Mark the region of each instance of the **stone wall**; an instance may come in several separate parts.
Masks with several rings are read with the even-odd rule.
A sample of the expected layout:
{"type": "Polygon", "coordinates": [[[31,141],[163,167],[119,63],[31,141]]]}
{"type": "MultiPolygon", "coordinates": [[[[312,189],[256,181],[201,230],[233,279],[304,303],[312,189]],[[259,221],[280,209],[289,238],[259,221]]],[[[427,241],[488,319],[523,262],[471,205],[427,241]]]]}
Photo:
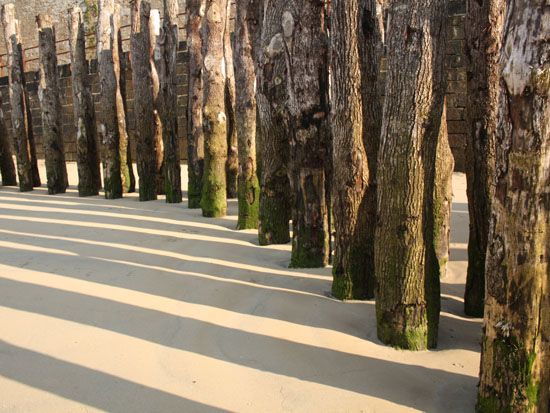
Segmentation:
{"type": "Polygon", "coordinates": [[[465,167],[466,124],[465,119],[466,91],[465,39],[464,30],[466,5],[464,0],[451,0],[449,3],[449,15],[447,24],[447,122],[450,144],[455,160],[455,170],[463,172],[465,167]]]}
{"type": "MultiPolygon", "coordinates": [[[[62,88],[63,116],[63,133],[69,160],[74,159],[74,127],[72,123],[72,96],[70,80],[70,69],[66,62],[68,58],[66,39],[66,10],[76,0],[15,0],[16,10],[22,25],[23,39],[27,61],[26,68],[29,72],[27,78],[33,118],[33,125],[37,140],[37,149],[40,157],[43,152],[41,141],[41,120],[39,104],[37,97],[37,86],[36,59],[37,49],[33,46],[37,44],[37,33],[33,15],[46,11],[57,16],[59,23],[55,26],[58,33],[58,50],[62,88]]],[[[447,77],[448,81],[447,104],[447,116],[450,145],[455,158],[455,170],[464,171],[464,152],[466,140],[466,127],[464,117],[466,101],[466,81],[464,24],[466,8],[465,0],[449,0],[449,15],[447,23],[447,77]]],[[[180,51],[178,55],[178,87],[180,120],[179,125],[179,134],[182,141],[182,159],[186,159],[185,135],[187,131],[186,111],[187,103],[187,72],[185,34],[185,0],[180,0],[180,51]]],[[[2,96],[4,113],[7,118],[8,127],[12,127],[9,118],[10,111],[7,92],[7,77],[0,77],[0,91],[2,96]]],[[[131,73],[127,74],[130,140],[133,138],[133,110],[131,73]]],[[[0,76],[6,76],[2,55],[4,48],[3,34],[0,34],[0,76]]],[[[99,88],[94,63],[91,67],[93,74],[93,92],[97,99],[99,88]]],[[[130,0],[123,0],[123,23],[128,21],[129,10],[127,6],[130,0]]],[[[122,35],[123,39],[129,38],[129,27],[124,27],[122,35]]],[[[152,0],[153,7],[160,7],[163,0],[152,0]]],[[[77,0],[84,6],[92,0],[77,0]]],[[[1,4],[14,0],[0,0],[1,4]]],[[[89,54],[93,56],[95,52],[92,47],[89,54]]],[[[127,51],[128,42],[123,44],[127,51]]]]}
{"type": "MultiPolygon", "coordinates": [[[[69,63],[68,44],[68,38],[67,15],[68,8],[78,4],[84,12],[88,14],[90,19],[94,14],[94,5],[98,0],[0,0],[0,4],[15,3],[16,16],[19,20],[23,47],[25,48],[26,70],[31,71],[37,70],[38,49],[34,46],[38,45],[38,37],[35,20],[37,14],[46,13],[52,16],[56,31],[58,56],[59,64],[69,63]]],[[[129,38],[130,32],[129,24],[130,18],[129,0],[117,0],[121,5],[121,15],[122,35],[123,39],[129,38]]],[[[178,22],[180,29],[180,41],[185,39],[184,27],[186,22],[185,13],[185,0],[179,0],[179,10],[178,22]]],[[[5,42],[3,30],[0,30],[0,76],[5,76],[5,42]]],[[[162,17],[163,0],[150,0],[152,7],[160,10],[162,17]]],[[[95,20],[92,20],[87,29],[90,33],[94,33],[95,20]]],[[[92,46],[89,51],[91,58],[96,53],[92,46]]],[[[126,51],[129,45],[125,40],[124,45],[126,51]]],[[[89,40],[93,40],[93,36],[89,36],[89,40]]]]}
{"type": "MultiPolygon", "coordinates": [[[[65,145],[66,159],[71,162],[76,160],[75,126],[74,125],[72,87],[70,65],[66,64],[59,67],[62,110],[62,133],[65,145]]],[[[186,139],[187,129],[187,91],[188,56],[185,42],[181,42],[177,56],[178,98],[178,134],[180,138],[181,160],[186,159],[187,155],[186,139]]],[[[32,118],[32,125],[34,133],[38,158],[43,158],[44,154],[42,135],[41,113],[38,95],[38,72],[26,72],[26,89],[29,95],[32,118]]],[[[125,55],[127,62],[126,82],[128,115],[128,131],[131,145],[135,152],[134,136],[135,132],[135,121],[133,107],[133,90],[131,70],[127,53],[125,55]]],[[[8,78],[3,76],[0,80],[0,93],[2,101],[2,107],[8,128],[11,135],[11,112],[9,101],[8,78]]],[[[96,105],[96,112],[101,109],[98,104],[99,98],[99,83],[96,60],[91,60],[90,65],[90,70],[92,85],[92,91],[96,105]]]]}

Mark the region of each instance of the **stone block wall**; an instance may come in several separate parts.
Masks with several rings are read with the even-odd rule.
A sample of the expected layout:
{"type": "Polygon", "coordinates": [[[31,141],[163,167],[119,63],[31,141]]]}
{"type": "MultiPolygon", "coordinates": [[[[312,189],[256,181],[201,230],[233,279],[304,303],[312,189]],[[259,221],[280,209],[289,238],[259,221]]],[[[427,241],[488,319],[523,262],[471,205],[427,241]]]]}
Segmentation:
{"type": "MultiPolygon", "coordinates": [[[[76,130],[74,125],[72,87],[70,64],[59,66],[62,112],[62,131],[67,161],[76,161],[76,130]]],[[[187,127],[187,84],[188,62],[187,47],[185,42],[181,42],[177,56],[178,104],[178,134],[180,138],[181,160],[187,159],[187,147],[186,143],[187,127]]],[[[27,91],[29,96],[33,130],[35,138],[38,158],[43,158],[44,154],[42,135],[41,113],[38,95],[38,72],[33,71],[25,74],[27,91]]],[[[132,75],[128,55],[124,54],[127,61],[126,82],[128,118],[128,130],[130,143],[134,152],[133,156],[135,161],[135,120],[133,108],[133,94],[132,75]]],[[[11,111],[9,101],[8,78],[3,76],[0,80],[0,93],[2,101],[2,107],[8,128],[11,135],[11,111]]],[[[97,70],[97,60],[92,60],[89,64],[92,84],[92,91],[97,111],[101,110],[99,103],[99,80],[97,70]]]]}
{"type": "Polygon", "coordinates": [[[465,40],[464,27],[465,21],[466,5],[464,0],[451,0],[449,4],[449,14],[447,22],[447,122],[450,144],[455,160],[455,170],[463,172],[465,167],[466,124],[465,120],[466,94],[467,87],[466,80],[465,45],[465,40]]]}
{"type": "MultiPolygon", "coordinates": [[[[450,144],[455,160],[455,170],[464,172],[466,135],[465,113],[466,99],[465,37],[464,30],[466,7],[465,0],[449,0],[449,15],[447,19],[447,117],[450,144]]],[[[17,13],[22,23],[23,41],[26,48],[27,65],[27,86],[30,96],[34,130],[36,135],[38,156],[43,156],[41,137],[41,118],[37,92],[37,79],[35,55],[38,49],[31,47],[37,44],[34,14],[47,11],[59,11],[59,22],[56,26],[58,33],[58,40],[62,39],[66,25],[64,19],[69,3],[73,4],[74,0],[15,0],[17,13]]],[[[58,47],[62,90],[63,116],[63,135],[66,143],[67,159],[74,160],[75,153],[71,82],[69,65],[65,63],[68,56],[65,43],[59,42],[58,47]]],[[[178,55],[179,134],[181,139],[182,159],[186,159],[186,144],[187,122],[186,118],[187,96],[187,60],[185,34],[185,0],[180,0],[180,41],[180,51],[178,55]]],[[[132,141],[134,132],[133,101],[133,90],[130,71],[126,77],[127,81],[130,141],[132,141]]],[[[9,103],[7,91],[7,77],[0,77],[0,92],[2,97],[4,113],[7,119],[7,125],[11,128],[9,103]]],[[[97,101],[99,90],[96,65],[92,59],[91,69],[93,80],[93,92],[97,101]]],[[[6,76],[1,54],[4,49],[3,34],[0,33],[0,76],[6,76]]],[[[123,7],[123,22],[128,20],[129,11],[127,6],[128,0],[121,0],[123,7]]],[[[123,39],[129,37],[129,28],[124,28],[122,35],[123,39]]],[[[160,7],[162,0],[153,0],[153,6],[160,7]]],[[[91,0],[77,0],[84,6],[91,0]]],[[[1,4],[14,0],[0,0],[1,4]]],[[[128,42],[124,42],[124,47],[128,48],[128,42]]],[[[91,56],[95,52],[92,47],[91,56]]]]}

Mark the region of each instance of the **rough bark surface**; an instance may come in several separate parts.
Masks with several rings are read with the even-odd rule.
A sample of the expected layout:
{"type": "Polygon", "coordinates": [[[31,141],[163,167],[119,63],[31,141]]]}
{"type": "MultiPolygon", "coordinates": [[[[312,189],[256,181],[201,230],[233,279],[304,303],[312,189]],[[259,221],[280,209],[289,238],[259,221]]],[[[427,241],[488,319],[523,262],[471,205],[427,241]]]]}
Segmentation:
{"type": "Polygon", "coordinates": [[[21,191],[28,191],[32,190],[33,186],[39,186],[40,182],[35,180],[34,165],[31,147],[34,143],[29,141],[29,125],[27,114],[27,102],[25,89],[23,52],[19,27],[19,23],[15,16],[15,8],[14,4],[7,4],[2,6],[1,13],[2,22],[4,29],[4,37],[6,41],[9,85],[9,92],[11,111],[11,118],[14,137],[14,144],[17,162],[17,170],[19,181],[19,187],[21,191]]]}
{"type": "Polygon", "coordinates": [[[205,154],[204,170],[201,203],[202,212],[204,217],[217,217],[226,215],[227,203],[226,173],[227,151],[227,116],[225,112],[225,99],[226,81],[224,55],[224,37],[227,15],[227,0],[207,0],[202,32],[203,50],[203,80],[204,84],[203,123],[205,154]]]}
{"type": "Polygon", "coordinates": [[[477,410],[481,412],[548,412],[550,408],[550,165],[550,107],[549,103],[550,79],[550,9],[546,0],[514,0],[509,3],[503,35],[503,53],[500,62],[501,70],[498,115],[496,134],[496,186],[490,214],[490,228],[486,268],[486,295],[484,331],[477,410]]]}
{"type": "Polygon", "coordinates": [[[122,197],[123,190],[122,183],[120,148],[120,135],[117,112],[117,98],[120,94],[115,64],[118,68],[118,44],[114,21],[114,0],[99,0],[98,4],[99,10],[99,16],[97,30],[97,43],[98,69],[100,84],[100,104],[101,108],[99,112],[99,139],[102,156],[104,187],[105,196],[108,200],[122,197]]]}
{"type": "Polygon", "coordinates": [[[398,347],[417,350],[436,346],[440,304],[439,287],[439,267],[435,258],[435,222],[438,218],[434,200],[435,163],[444,103],[445,82],[443,69],[445,49],[445,2],[441,0],[395,0],[389,10],[391,20],[388,36],[388,68],[380,147],[378,161],[378,222],[375,242],[376,300],[378,336],[384,343],[398,347]]]}
{"type": "Polygon", "coordinates": [[[254,40],[259,30],[261,6],[261,0],[239,0],[237,4],[234,63],[236,88],[236,127],[238,142],[238,158],[239,162],[238,179],[238,229],[258,229],[258,221],[260,188],[257,174],[256,147],[257,114],[255,88],[256,71],[254,62],[255,50],[254,40]]]}
{"type": "Polygon", "coordinates": [[[232,1],[227,1],[227,7],[224,40],[224,58],[226,69],[226,89],[225,93],[227,124],[227,145],[228,149],[226,169],[227,198],[237,198],[238,194],[238,172],[239,168],[237,135],[236,122],[236,86],[235,73],[233,65],[232,24],[233,19],[232,10],[232,1]]]}
{"type": "Polygon", "coordinates": [[[161,24],[160,11],[157,9],[152,9],[150,13],[149,25],[150,43],[151,47],[150,52],[151,78],[152,82],[153,102],[153,112],[155,125],[154,135],[156,174],[157,195],[165,195],[164,159],[164,148],[162,130],[162,121],[160,115],[160,100],[161,96],[160,91],[160,80],[158,72],[158,62],[162,55],[162,48],[159,41],[161,32],[161,24]]]}
{"type": "Polygon", "coordinates": [[[126,75],[127,61],[124,54],[122,45],[121,22],[121,4],[115,3],[114,7],[113,22],[115,30],[115,43],[119,46],[114,50],[113,59],[117,84],[116,104],[118,125],[119,129],[119,148],[121,164],[121,176],[123,192],[134,193],[136,186],[136,181],[133,169],[133,164],[131,146],[127,127],[128,123],[128,116],[126,94],[126,75]]]}
{"type": "Polygon", "coordinates": [[[59,84],[58,79],[56,45],[56,36],[51,16],[43,14],[36,17],[38,30],[39,52],[39,86],[38,95],[40,100],[46,173],[48,193],[52,194],[65,193],[68,185],[68,179],[65,159],[61,125],[61,108],[59,84]]]}
{"type": "Polygon", "coordinates": [[[17,185],[17,176],[13,156],[12,148],[10,142],[11,137],[8,131],[4,116],[3,110],[1,109],[2,101],[0,98],[0,172],[2,180],[2,185],[7,186],[13,186],[17,185]]]}
{"type": "Polygon", "coordinates": [[[205,3],[206,0],[189,0],[188,7],[188,11],[189,15],[187,25],[188,47],[189,58],[188,95],[188,133],[187,137],[188,159],[188,204],[189,208],[200,208],[200,201],[202,190],[202,178],[204,166],[204,140],[202,120],[203,85],[202,74],[202,68],[203,64],[202,57],[201,21],[202,21],[201,10],[204,11],[205,3]]]}
{"type": "Polygon", "coordinates": [[[152,74],[152,51],[154,46],[151,42],[150,27],[150,2],[139,0],[133,0],[131,14],[131,60],[134,91],[135,133],[137,160],[137,167],[139,179],[139,201],[157,200],[157,159],[155,139],[156,123],[154,112],[154,104],[152,74]]]}
{"type": "Polygon", "coordinates": [[[257,105],[260,124],[259,146],[260,162],[260,183],[259,240],[260,245],[277,244],[283,244],[290,241],[289,223],[291,212],[291,192],[287,169],[290,155],[289,140],[287,133],[289,125],[289,116],[286,108],[287,92],[287,79],[282,28],[282,17],[286,1],[280,0],[264,0],[264,12],[260,45],[257,84],[257,105]]]}
{"type": "Polygon", "coordinates": [[[332,294],[339,299],[363,299],[372,297],[367,288],[369,277],[374,277],[373,273],[367,273],[365,249],[374,247],[367,244],[366,227],[369,223],[364,216],[360,215],[369,183],[369,165],[364,143],[364,106],[370,102],[363,102],[362,89],[364,75],[361,60],[361,36],[362,22],[360,10],[361,0],[337,0],[331,3],[331,52],[332,82],[331,105],[332,115],[331,120],[333,139],[333,210],[335,231],[332,294]]]}
{"type": "Polygon", "coordinates": [[[164,11],[163,28],[159,41],[161,45],[160,50],[161,57],[158,66],[158,71],[160,82],[159,106],[162,123],[162,130],[164,153],[165,191],[167,203],[182,203],[180,153],[178,131],[177,96],[177,84],[176,61],[178,41],[178,27],[177,23],[178,5],[178,0],[164,0],[164,11]]]}
{"type": "Polygon", "coordinates": [[[446,112],[446,103],[441,118],[440,134],[438,139],[436,152],[434,189],[433,193],[434,199],[434,204],[433,239],[436,264],[438,268],[439,277],[444,278],[446,274],[447,264],[449,260],[450,232],[451,226],[452,198],[452,176],[454,169],[454,158],[449,143],[448,136],[446,112]]]}
{"type": "Polygon", "coordinates": [[[471,316],[483,317],[485,289],[485,265],[489,227],[489,219],[494,187],[493,181],[495,170],[495,132],[497,120],[499,87],[499,60],[501,48],[501,41],[506,4],[505,0],[486,0],[482,2],[475,0],[467,0],[468,11],[466,25],[466,46],[468,61],[468,104],[466,108],[466,120],[468,127],[466,154],[467,159],[466,166],[469,217],[468,266],[464,305],[465,313],[471,316]]]}
{"type": "Polygon", "coordinates": [[[382,121],[383,101],[382,97],[384,93],[380,80],[380,66],[384,48],[384,28],[383,13],[386,2],[385,0],[362,0],[361,23],[359,47],[361,55],[362,81],[361,91],[363,99],[363,140],[367,156],[368,176],[368,185],[359,210],[359,219],[361,223],[357,234],[362,238],[363,248],[360,252],[353,250],[351,259],[356,263],[357,270],[362,272],[364,298],[374,298],[375,282],[374,251],[377,216],[377,162],[382,121]]]}
{"type": "Polygon", "coordinates": [[[100,162],[97,144],[97,133],[95,111],[91,88],[88,63],[86,59],[85,30],[83,13],[77,6],[69,10],[68,22],[69,28],[69,41],[71,60],[71,68],[74,116],[76,135],[77,165],[78,173],[78,188],[79,196],[90,196],[97,195],[101,187],[101,181],[100,162]]]}
{"type": "Polygon", "coordinates": [[[288,96],[287,107],[290,117],[290,127],[288,131],[290,140],[290,179],[293,197],[292,214],[293,229],[291,267],[322,267],[328,265],[330,235],[328,225],[328,207],[325,192],[325,163],[329,162],[327,151],[330,133],[328,122],[329,111],[328,94],[328,39],[326,33],[325,8],[322,2],[307,0],[288,1],[283,13],[281,23],[288,80],[287,84],[288,96]]]}

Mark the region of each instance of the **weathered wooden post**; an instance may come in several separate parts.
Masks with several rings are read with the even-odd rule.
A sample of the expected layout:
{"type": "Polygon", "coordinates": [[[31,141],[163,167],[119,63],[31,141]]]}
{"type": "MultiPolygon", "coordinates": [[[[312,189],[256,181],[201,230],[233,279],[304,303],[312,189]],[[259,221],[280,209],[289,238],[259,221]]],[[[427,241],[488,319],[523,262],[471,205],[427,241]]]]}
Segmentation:
{"type": "Polygon", "coordinates": [[[160,12],[158,9],[152,9],[150,13],[149,25],[150,47],[150,54],[151,76],[153,91],[153,113],[155,121],[155,130],[154,135],[156,163],[157,195],[165,195],[164,162],[164,147],[162,133],[162,121],[160,115],[160,82],[157,65],[157,61],[162,57],[162,49],[160,46],[161,23],[160,12]]]}
{"type": "Polygon", "coordinates": [[[139,195],[140,201],[157,200],[156,157],[155,133],[156,129],[154,111],[154,106],[152,76],[151,51],[154,46],[150,43],[151,39],[150,32],[150,3],[142,0],[133,0],[131,8],[131,56],[132,74],[134,89],[134,107],[136,132],[137,164],[139,180],[139,195]]]}
{"type": "Polygon", "coordinates": [[[118,67],[118,44],[116,40],[116,32],[114,24],[114,0],[98,0],[99,14],[97,33],[97,48],[98,68],[100,84],[100,99],[101,109],[99,113],[99,136],[102,155],[104,182],[105,198],[110,199],[122,197],[121,159],[119,151],[120,145],[120,137],[117,113],[117,98],[120,94],[115,66],[118,67]]]}
{"type": "Polygon", "coordinates": [[[73,98],[74,119],[76,132],[76,140],[79,196],[88,196],[97,195],[101,186],[100,164],[97,145],[97,133],[94,102],[91,92],[88,64],[86,59],[85,44],[85,30],[82,11],[78,7],[74,7],[69,10],[68,22],[73,98]]]}
{"type": "Polygon", "coordinates": [[[39,42],[39,88],[38,93],[41,109],[43,132],[43,138],[48,194],[65,193],[68,184],[61,125],[61,104],[59,94],[59,89],[56,48],[56,35],[51,16],[46,14],[41,14],[36,17],[39,42]]]}
{"type": "Polygon", "coordinates": [[[11,110],[11,116],[14,136],[14,140],[17,163],[17,168],[19,179],[19,186],[21,191],[28,191],[32,190],[33,186],[40,186],[40,177],[39,177],[35,151],[33,150],[34,142],[30,140],[29,134],[29,130],[32,126],[29,122],[28,116],[24,74],[23,52],[19,27],[19,23],[15,16],[15,8],[14,4],[5,4],[1,10],[1,16],[6,42],[6,47],[8,62],[9,91],[11,110]]]}
{"type": "Polygon", "coordinates": [[[161,92],[161,116],[163,128],[164,160],[166,203],[180,203],[182,199],[180,169],[180,155],[177,118],[177,90],[176,63],[178,40],[178,27],[177,23],[178,5],[177,0],[164,0],[164,8],[162,57],[159,62],[159,73],[161,92]]]}
{"type": "Polygon", "coordinates": [[[216,217],[225,216],[227,207],[226,178],[227,144],[227,117],[225,111],[225,93],[226,81],[224,61],[224,32],[227,8],[226,6],[227,0],[207,0],[204,24],[202,29],[204,98],[203,105],[203,125],[205,145],[205,158],[201,204],[203,216],[208,217],[216,217]]]}
{"type": "Polygon", "coordinates": [[[203,19],[202,12],[205,6],[205,0],[188,0],[187,5],[188,12],[187,29],[189,64],[188,75],[188,110],[187,149],[188,157],[187,161],[188,165],[188,208],[200,208],[200,201],[202,190],[202,178],[204,166],[204,138],[202,122],[203,85],[202,78],[202,42],[200,34],[201,24],[203,19]]]}
{"type": "Polygon", "coordinates": [[[133,172],[131,150],[127,127],[128,123],[127,113],[126,92],[126,67],[127,63],[123,52],[121,30],[121,5],[115,2],[113,15],[114,35],[114,44],[118,46],[113,49],[113,59],[115,70],[117,89],[117,97],[116,102],[119,131],[119,148],[121,163],[121,175],[123,191],[130,193],[135,192],[135,177],[133,172]]]}
{"type": "Polygon", "coordinates": [[[2,101],[0,97],[0,172],[2,179],[2,185],[7,186],[13,186],[17,185],[17,179],[15,167],[13,160],[12,148],[10,142],[10,136],[6,124],[3,111],[1,107],[2,105],[2,101]]]}
{"type": "Polygon", "coordinates": [[[227,118],[227,146],[228,150],[227,154],[226,173],[227,198],[237,198],[238,194],[238,149],[236,125],[236,96],[235,73],[233,66],[233,51],[231,31],[231,21],[232,1],[227,1],[227,6],[224,39],[224,58],[226,77],[225,104],[225,111],[227,118]]]}

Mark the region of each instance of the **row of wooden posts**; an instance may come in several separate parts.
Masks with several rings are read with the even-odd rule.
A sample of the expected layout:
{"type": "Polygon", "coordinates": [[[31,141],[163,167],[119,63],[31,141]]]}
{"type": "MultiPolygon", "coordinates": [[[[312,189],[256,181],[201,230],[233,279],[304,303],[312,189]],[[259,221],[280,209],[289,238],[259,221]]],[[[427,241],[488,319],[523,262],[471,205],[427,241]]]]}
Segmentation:
{"type": "MultiPolygon", "coordinates": [[[[99,0],[96,41],[100,92],[100,106],[97,111],[98,121],[97,125],[86,53],[84,16],[79,7],[73,7],[68,12],[68,23],[78,175],[78,191],[80,196],[98,195],[102,185],[107,199],[119,198],[124,193],[136,190],[128,137],[124,63],[120,27],[120,5],[113,0],[99,0]],[[103,162],[103,186],[101,181],[100,162],[103,162]]],[[[132,11],[131,60],[136,124],[136,149],[140,200],[155,200],[158,194],[166,194],[166,202],[175,203],[182,201],[177,115],[177,102],[176,59],[178,40],[178,0],[165,0],[162,26],[159,10],[151,10],[149,2],[133,2],[132,11]]],[[[7,129],[3,116],[0,120],[0,171],[4,185],[19,185],[20,191],[29,191],[41,185],[27,91],[24,76],[24,60],[19,23],[16,17],[14,4],[2,5],[1,16],[6,42],[13,141],[17,163],[16,173],[7,129]]],[[[56,35],[51,16],[42,13],[36,19],[39,42],[39,98],[42,118],[44,151],[48,193],[53,194],[66,192],[68,183],[61,124],[61,106],[56,47],[56,35]]]]}

